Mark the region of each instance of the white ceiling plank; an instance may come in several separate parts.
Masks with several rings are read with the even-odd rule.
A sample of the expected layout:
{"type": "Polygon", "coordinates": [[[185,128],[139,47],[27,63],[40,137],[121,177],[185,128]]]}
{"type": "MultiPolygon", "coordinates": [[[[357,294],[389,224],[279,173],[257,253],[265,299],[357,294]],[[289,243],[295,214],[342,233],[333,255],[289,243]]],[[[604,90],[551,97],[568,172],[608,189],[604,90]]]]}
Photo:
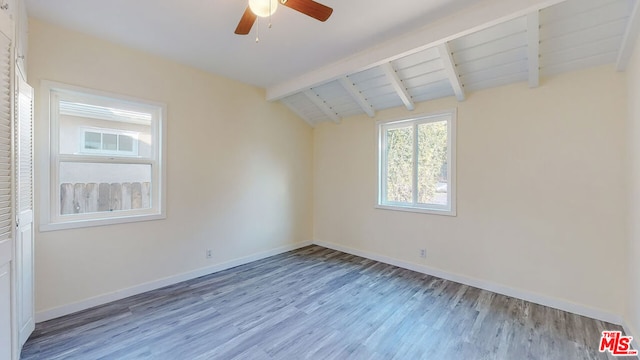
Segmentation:
{"type": "Polygon", "coordinates": [[[407,109],[411,111],[415,109],[415,105],[408,91],[402,82],[397,73],[390,62],[380,65],[380,66],[385,73],[388,79],[391,83],[394,89],[404,104],[407,109]]]}
{"type": "Polygon", "coordinates": [[[540,29],[539,10],[527,15],[527,43],[528,60],[529,88],[535,88],[539,86],[540,72],[540,64],[539,60],[540,56],[540,29]]]}
{"type": "Polygon", "coordinates": [[[472,34],[467,35],[450,42],[449,46],[452,52],[456,52],[485,44],[489,42],[504,38],[508,36],[520,33],[526,31],[526,17],[523,16],[492,27],[472,34]]]}
{"type": "Polygon", "coordinates": [[[636,0],[632,11],[629,20],[623,39],[616,62],[616,67],[618,71],[625,71],[632,55],[637,37],[640,32],[640,0],[636,0]]]}
{"type": "Polygon", "coordinates": [[[438,48],[444,67],[444,69],[448,77],[450,83],[459,102],[465,100],[465,95],[462,84],[453,59],[451,51],[448,44],[445,43],[438,46],[438,48]]]}
{"type": "Polygon", "coordinates": [[[484,69],[480,71],[464,74],[460,76],[461,80],[465,85],[465,90],[469,84],[486,81],[493,79],[507,76],[518,73],[528,73],[528,62],[524,60],[516,62],[506,64],[484,69]]]}
{"type": "Polygon", "coordinates": [[[315,123],[305,114],[301,111],[295,106],[289,102],[287,101],[283,101],[286,99],[282,99],[284,100],[282,101],[289,110],[290,110],[303,120],[312,127],[315,127],[315,123]]]}
{"type": "Polygon", "coordinates": [[[542,76],[551,76],[565,72],[574,71],[581,69],[598,66],[606,64],[610,64],[614,62],[617,55],[617,51],[613,51],[611,52],[604,52],[588,56],[576,58],[577,59],[563,59],[567,61],[556,61],[552,63],[546,64],[541,68],[541,72],[542,76]]]}
{"type": "Polygon", "coordinates": [[[374,67],[357,73],[347,74],[354,83],[359,85],[363,82],[365,82],[371,79],[383,77],[385,76],[379,68],[374,67]]]}
{"type": "Polygon", "coordinates": [[[584,30],[569,33],[545,34],[545,30],[541,26],[540,33],[540,52],[543,53],[546,51],[557,51],[581,44],[594,41],[602,40],[617,36],[622,38],[628,23],[628,17],[611,22],[604,23],[584,30]],[[543,35],[548,35],[544,39],[543,35]]]}
{"type": "Polygon", "coordinates": [[[353,76],[349,76],[351,80],[358,88],[363,94],[368,91],[378,88],[390,86],[390,83],[385,74],[381,72],[381,75],[378,77],[372,78],[362,81],[357,81],[353,76]]]}
{"type": "Polygon", "coordinates": [[[482,81],[475,83],[467,83],[466,87],[468,91],[475,91],[514,83],[526,81],[528,75],[526,71],[518,74],[512,74],[482,81]]]}
{"type": "Polygon", "coordinates": [[[362,93],[374,107],[374,109],[376,108],[374,100],[379,97],[384,96],[392,96],[398,99],[399,105],[402,105],[402,102],[398,96],[396,91],[393,86],[393,85],[389,84],[382,87],[373,88],[365,90],[361,90],[362,93]]]}
{"type": "Polygon", "coordinates": [[[423,75],[410,78],[404,77],[402,73],[398,72],[403,78],[403,83],[410,93],[412,88],[414,88],[426,85],[433,83],[440,82],[444,80],[447,82],[449,81],[448,75],[444,69],[441,69],[440,71],[423,74],[423,75]]]}
{"type": "Polygon", "coordinates": [[[553,7],[553,9],[544,10],[544,14],[542,14],[543,21],[540,21],[542,25],[554,22],[561,22],[580,14],[593,11],[602,12],[602,8],[606,12],[608,7],[620,5],[620,0],[581,0],[575,1],[568,1],[553,7]]]}
{"type": "Polygon", "coordinates": [[[396,70],[403,79],[407,79],[416,77],[435,72],[442,71],[444,67],[443,68],[442,60],[438,57],[437,59],[424,63],[419,64],[406,68],[401,67],[398,63],[398,61],[394,61],[393,63],[396,70]]]}
{"type": "Polygon", "coordinates": [[[425,101],[425,99],[431,99],[449,97],[455,95],[452,90],[448,79],[446,79],[441,81],[414,88],[409,90],[411,93],[414,101],[419,102],[425,101]]]}
{"type": "Polygon", "coordinates": [[[526,30],[518,33],[509,35],[483,44],[478,46],[458,51],[453,51],[453,56],[456,63],[459,66],[466,62],[480,59],[509,51],[513,49],[522,48],[526,48],[527,40],[526,30]]]}
{"type": "Polygon", "coordinates": [[[483,58],[466,61],[466,59],[454,53],[454,60],[458,66],[458,70],[461,75],[473,72],[481,71],[488,68],[508,64],[515,62],[521,61],[527,57],[527,52],[525,47],[514,49],[488,56],[483,58]]]}
{"type": "Polygon", "coordinates": [[[403,105],[402,103],[395,93],[392,94],[384,95],[370,100],[372,103],[375,109],[379,111],[382,110],[395,107],[399,107],[403,105]]]}
{"type": "Polygon", "coordinates": [[[353,98],[366,114],[371,118],[375,117],[375,112],[372,106],[366,99],[351,80],[347,76],[339,80],[340,83],[344,88],[353,98]]]}
{"type": "Polygon", "coordinates": [[[336,123],[340,123],[341,119],[313,90],[309,89],[309,90],[304,91],[304,95],[311,101],[326,115],[332,120],[336,123]]]}
{"type": "Polygon", "coordinates": [[[430,48],[407,56],[402,58],[396,59],[394,63],[397,69],[406,69],[418,65],[435,61],[439,61],[439,55],[436,48],[430,48]]]}
{"type": "Polygon", "coordinates": [[[268,101],[275,101],[304,89],[308,89],[321,84],[336,80],[349,74],[365,70],[447,42],[452,40],[528,14],[553,5],[561,3],[567,0],[483,0],[472,6],[454,14],[432,22],[421,28],[399,37],[391,39],[376,46],[357,53],[349,57],[281,83],[268,87],[266,97],[268,101]]]}
{"type": "MultiPolygon", "coordinates": [[[[599,26],[604,25],[610,27],[622,20],[626,23],[629,17],[630,8],[627,6],[615,9],[615,11],[603,11],[605,12],[593,11],[580,13],[563,20],[549,23],[546,22],[546,14],[550,13],[552,9],[541,12],[540,21],[540,40],[543,44],[546,40],[571,34],[583,33],[599,26]]],[[[621,37],[625,27],[620,33],[621,37]]]]}
{"type": "Polygon", "coordinates": [[[550,52],[546,50],[541,52],[540,60],[541,62],[541,67],[558,64],[560,63],[573,61],[603,54],[614,53],[614,55],[609,62],[614,64],[619,53],[619,47],[622,41],[622,37],[615,37],[607,39],[595,41],[582,44],[576,46],[568,47],[560,51],[550,52]]]}

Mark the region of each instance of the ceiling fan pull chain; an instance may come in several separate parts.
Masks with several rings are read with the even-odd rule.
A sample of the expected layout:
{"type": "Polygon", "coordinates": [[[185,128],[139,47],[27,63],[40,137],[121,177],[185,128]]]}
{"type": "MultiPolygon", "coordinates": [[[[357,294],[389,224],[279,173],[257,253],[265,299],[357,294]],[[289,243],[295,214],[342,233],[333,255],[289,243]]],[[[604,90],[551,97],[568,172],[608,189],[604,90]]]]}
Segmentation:
{"type": "Polygon", "coordinates": [[[271,29],[272,27],[272,13],[273,15],[272,7],[272,3],[273,2],[269,1],[269,21],[268,28],[271,29]]]}
{"type": "Polygon", "coordinates": [[[256,18],[256,27],[255,25],[256,33],[256,38],[255,42],[258,43],[259,43],[259,18],[256,18]]]}

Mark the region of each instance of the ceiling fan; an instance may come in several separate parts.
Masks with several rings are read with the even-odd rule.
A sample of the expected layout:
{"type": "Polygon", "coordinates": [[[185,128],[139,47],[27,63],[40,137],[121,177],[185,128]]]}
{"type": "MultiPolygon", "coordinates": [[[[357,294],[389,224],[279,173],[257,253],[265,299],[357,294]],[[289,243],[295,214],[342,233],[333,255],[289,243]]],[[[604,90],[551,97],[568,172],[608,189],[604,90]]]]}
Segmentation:
{"type": "Polygon", "coordinates": [[[329,18],[333,11],[333,9],[312,0],[249,0],[249,4],[244,13],[235,31],[235,34],[244,35],[249,34],[252,27],[255,22],[257,17],[267,17],[271,15],[276,11],[278,3],[323,22],[329,18]]]}

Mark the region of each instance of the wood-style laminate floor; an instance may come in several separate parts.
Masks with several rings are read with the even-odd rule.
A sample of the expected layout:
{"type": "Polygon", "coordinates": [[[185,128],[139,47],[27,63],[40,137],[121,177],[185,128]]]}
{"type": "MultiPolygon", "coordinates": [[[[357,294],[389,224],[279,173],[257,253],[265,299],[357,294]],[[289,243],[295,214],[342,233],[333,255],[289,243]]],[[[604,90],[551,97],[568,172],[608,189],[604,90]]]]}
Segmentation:
{"type": "Polygon", "coordinates": [[[618,326],[354,256],[316,246],[305,248],[125,299],[37,325],[35,332],[24,347],[21,359],[296,359],[543,359],[548,360],[607,359],[609,355],[598,352],[601,330],[623,330],[618,326]]]}

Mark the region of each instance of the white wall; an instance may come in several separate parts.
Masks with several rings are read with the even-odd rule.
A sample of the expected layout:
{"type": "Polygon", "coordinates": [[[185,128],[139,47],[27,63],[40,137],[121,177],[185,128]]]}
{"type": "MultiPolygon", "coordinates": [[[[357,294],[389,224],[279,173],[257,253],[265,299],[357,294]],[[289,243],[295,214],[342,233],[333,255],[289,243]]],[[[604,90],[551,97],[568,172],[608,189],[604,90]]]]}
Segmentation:
{"type": "Polygon", "coordinates": [[[629,216],[628,220],[629,228],[628,268],[629,282],[626,288],[628,292],[626,314],[626,325],[638,341],[640,334],[640,220],[640,103],[637,99],[640,99],[640,37],[635,46],[635,53],[629,64],[627,71],[629,123],[628,135],[629,167],[630,174],[629,181],[629,216]]]}
{"type": "MultiPolygon", "coordinates": [[[[31,19],[29,30],[29,77],[31,85],[38,91],[40,81],[44,79],[166,103],[168,108],[168,199],[166,220],[62,231],[36,232],[36,309],[40,312],[57,308],[141,284],[310,240],[312,233],[312,180],[313,130],[280,104],[267,103],[262,90],[94,38],[31,19]],[[205,259],[205,249],[213,249],[213,260],[205,259]]],[[[45,137],[39,125],[46,120],[42,108],[36,107],[36,138],[45,137]]],[[[42,169],[36,171],[36,189],[40,187],[38,174],[42,169]]],[[[36,148],[36,154],[44,150],[36,148]]]]}
{"type": "Polygon", "coordinates": [[[625,77],[608,66],[545,79],[540,88],[530,89],[523,83],[471,93],[466,101],[459,103],[452,98],[418,104],[415,114],[458,107],[457,142],[457,217],[411,213],[374,209],[377,183],[376,168],[375,120],[410,116],[410,112],[400,108],[380,112],[375,119],[362,116],[345,119],[341,125],[323,124],[314,129],[314,240],[424,266],[442,272],[537,296],[613,318],[623,313],[626,263],[625,123],[627,115],[625,77]],[[428,256],[424,262],[419,256],[419,248],[426,248],[428,256]]]}

